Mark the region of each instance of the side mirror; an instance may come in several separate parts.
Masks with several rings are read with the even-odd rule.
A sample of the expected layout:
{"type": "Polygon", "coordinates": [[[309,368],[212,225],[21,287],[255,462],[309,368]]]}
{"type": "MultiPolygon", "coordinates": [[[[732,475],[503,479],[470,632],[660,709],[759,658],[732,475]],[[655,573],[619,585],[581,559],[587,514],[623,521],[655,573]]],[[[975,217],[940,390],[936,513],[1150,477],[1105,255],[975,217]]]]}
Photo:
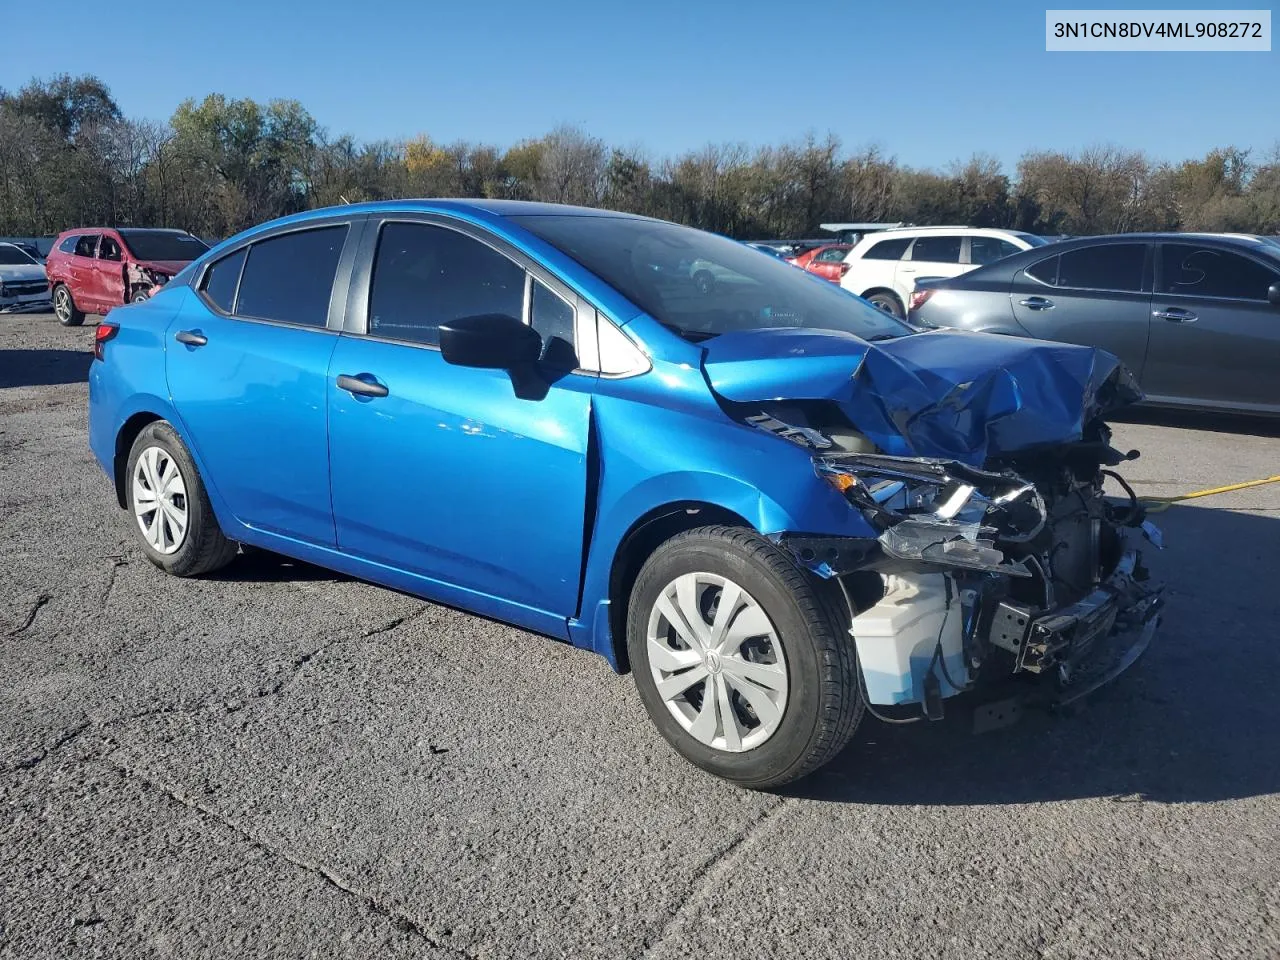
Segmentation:
{"type": "Polygon", "coordinates": [[[443,359],[450,364],[468,367],[510,370],[534,364],[539,358],[543,342],[539,334],[516,318],[503,314],[487,314],[461,318],[439,326],[439,343],[443,359]]]}
{"type": "Polygon", "coordinates": [[[1269,303],[1275,306],[1280,306],[1280,281],[1269,286],[1267,293],[1267,299],[1269,303]]]}

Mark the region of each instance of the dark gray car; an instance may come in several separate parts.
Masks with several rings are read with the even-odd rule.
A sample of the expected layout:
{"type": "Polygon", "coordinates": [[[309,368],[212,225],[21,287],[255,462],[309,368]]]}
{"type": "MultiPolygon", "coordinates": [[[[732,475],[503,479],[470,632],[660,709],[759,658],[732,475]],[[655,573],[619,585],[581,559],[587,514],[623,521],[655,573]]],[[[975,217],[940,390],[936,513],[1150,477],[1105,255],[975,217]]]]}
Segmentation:
{"type": "Polygon", "coordinates": [[[1074,239],[1028,250],[954,278],[917,280],[908,319],[923,327],[949,327],[1103,347],[1118,356],[1137,375],[1150,403],[1280,415],[1280,246],[1266,238],[1220,234],[1131,234],[1074,239]]]}

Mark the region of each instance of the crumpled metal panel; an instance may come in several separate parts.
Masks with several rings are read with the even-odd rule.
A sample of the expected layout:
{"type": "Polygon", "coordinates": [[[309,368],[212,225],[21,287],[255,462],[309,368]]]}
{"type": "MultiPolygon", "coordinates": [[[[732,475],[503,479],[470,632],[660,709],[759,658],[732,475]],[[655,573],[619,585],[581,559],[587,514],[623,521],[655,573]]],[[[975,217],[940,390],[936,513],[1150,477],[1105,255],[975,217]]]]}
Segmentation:
{"type": "Polygon", "coordinates": [[[835,401],[855,426],[887,454],[954,459],[978,467],[992,457],[1079,440],[1088,422],[1112,409],[1143,398],[1132,375],[1114,355],[1096,348],[987,334],[941,331],[870,343],[850,334],[808,329],[778,328],[717,336],[705,344],[705,367],[712,388],[725,399],[737,402],[825,399],[835,401]]]}

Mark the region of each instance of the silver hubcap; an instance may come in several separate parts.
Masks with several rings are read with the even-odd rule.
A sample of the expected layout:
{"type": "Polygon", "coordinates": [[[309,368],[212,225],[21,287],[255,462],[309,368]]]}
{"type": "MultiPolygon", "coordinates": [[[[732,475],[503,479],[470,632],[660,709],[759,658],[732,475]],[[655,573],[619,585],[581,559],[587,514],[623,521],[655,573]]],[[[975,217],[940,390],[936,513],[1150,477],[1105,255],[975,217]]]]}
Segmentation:
{"type": "Polygon", "coordinates": [[[741,752],[760,746],[776,732],[784,716],[788,695],[788,677],[785,656],[775,629],[762,607],[735,583],[719,575],[699,572],[681,575],[666,586],[651,611],[647,631],[647,650],[651,674],[661,699],[683,729],[704,745],[727,752],[741,752]]]}
{"type": "Polygon", "coordinates": [[[59,288],[55,297],[55,310],[60,320],[66,320],[70,315],[70,298],[68,293],[65,288],[59,288]]]}
{"type": "Polygon", "coordinates": [[[176,463],[167,451],[157,446],[151,446],[144,449],[137,462],[132,480],[133,508],[137,522],[148,544],[161,555],[176,553],[184,541],[189,519],[187,496],[184,481],[176,463]]]}

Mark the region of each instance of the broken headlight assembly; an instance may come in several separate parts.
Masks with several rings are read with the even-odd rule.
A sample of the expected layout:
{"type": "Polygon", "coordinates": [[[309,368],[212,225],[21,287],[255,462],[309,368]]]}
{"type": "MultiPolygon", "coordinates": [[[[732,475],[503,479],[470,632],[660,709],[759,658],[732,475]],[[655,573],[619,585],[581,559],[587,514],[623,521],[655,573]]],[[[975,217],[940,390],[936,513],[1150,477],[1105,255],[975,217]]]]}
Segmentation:
{"type": "Polygon", "coordinates": [[[842,494],[879,533],[878,542],[885,555],[896,560],[1023,577],[1032,576],[1023,562],[1008,559],[998,544],[1024,542],[1038,535],[1047,518],[1044,502],[1035,487],[1013,474],[980,470],[955,462],[865,454],[814,458],[817,474],[842,494]]]}

